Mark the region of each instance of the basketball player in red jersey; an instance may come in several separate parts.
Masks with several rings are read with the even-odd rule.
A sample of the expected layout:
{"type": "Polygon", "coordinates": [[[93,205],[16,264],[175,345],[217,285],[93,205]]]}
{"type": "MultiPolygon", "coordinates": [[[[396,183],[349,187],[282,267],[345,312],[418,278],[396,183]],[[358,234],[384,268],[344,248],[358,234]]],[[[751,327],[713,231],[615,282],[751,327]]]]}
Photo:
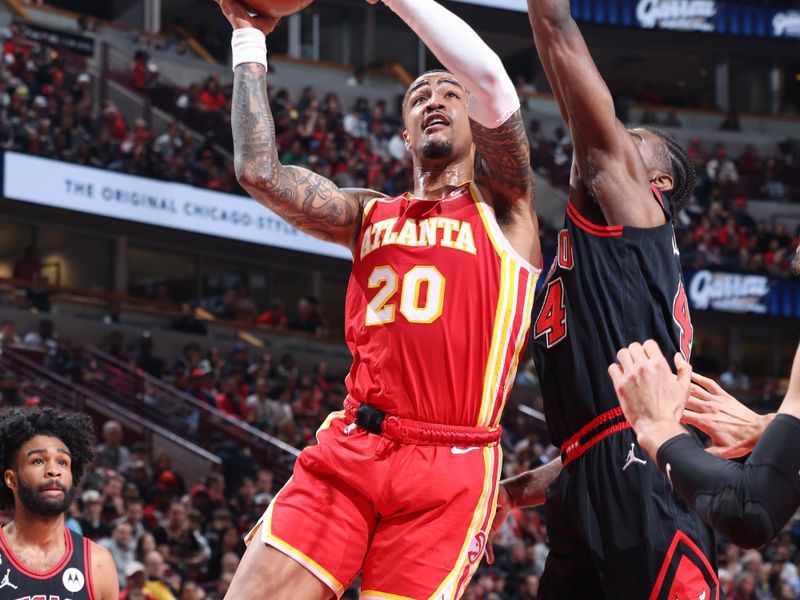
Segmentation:
{"type": "Polygon", "coordinates": [[[268,102],[264,34],[275,25],[273,20],[250,17],[236,1],[219,0],[234,29],[234,92],[232,122],[238,179],[251,195],[305,232],[350,248],[354,259],[346,303],[346,338],[354,359],[344,411],[332,414],[318,433],[319,444],[302,451],[290,482],[279,492],[249,539],[249,545],[227,598],[316,599],[339,597],[358,574],[363,573],[361,598],[459,598],[480,559],[493,513],[500,465],[499,418],[527,335],[540,256],[528,146],[515,89],[498,58],[462,20],[431,0],[390,0],[386,3],[418,33],[449,71],[426,72],[411,85],[403,102],[404,138],[414,160],[414,190],[392,199],[370,190],[343,189],[307,170],[279,165],[268,102]]]}
{"type": "Polygon", "coordinates": [[[63,600],[116,600],[119,595],[117,572],[110,552],[65,527],[65,515],[90,455],[90,447],[93,437],[91,420],[86,415],[61,413],[51,408],[36,408],[28,410],[13,409],[0,412],[0,461],[3,478],[0,488],[0,504],[5,508],[14,507],[14,519],[0,530],[0,598],[11,600],[34,599],[63,600]]]}

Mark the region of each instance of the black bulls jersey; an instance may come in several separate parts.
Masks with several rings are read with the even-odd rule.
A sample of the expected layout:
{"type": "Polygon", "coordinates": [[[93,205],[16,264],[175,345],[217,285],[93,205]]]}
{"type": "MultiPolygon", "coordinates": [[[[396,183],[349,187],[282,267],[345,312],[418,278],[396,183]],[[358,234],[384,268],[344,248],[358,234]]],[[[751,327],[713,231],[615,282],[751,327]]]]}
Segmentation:
{"type": "Polygon", "coordinates": [[[589,222],[568,202],[565,227],[559,234],[558,255],[534,304],[532,333],[534,358],[540,380],[548,425],[555,445],[560,445],[597,416],[619,405],[607,370],[621,347],[653,337],[670,363],[675,353],[681,351],[688,361],[692,343],[692,328],[671,217],[660,195],[654,188],[654,193],[668,219],[663,226],[644,229],[619,226],[601,226],[589,222]]]}
{"type": "Polygon", "coordinates": [[[16,558],[6,542],[2,529],[0,529],[0,600],[94,600],[91,576],[91,551],[89,539],[65,528],[66,550],[62,559],[47,572],[35,572],[28,569],[16,558]]]}

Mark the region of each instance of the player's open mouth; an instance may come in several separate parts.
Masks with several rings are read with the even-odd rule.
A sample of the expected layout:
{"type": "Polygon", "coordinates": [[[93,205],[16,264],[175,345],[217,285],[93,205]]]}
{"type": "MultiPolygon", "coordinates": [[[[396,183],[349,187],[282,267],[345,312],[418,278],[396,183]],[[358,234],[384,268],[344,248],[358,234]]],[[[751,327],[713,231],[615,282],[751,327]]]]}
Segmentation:
{"type": "Polygon", "coordinates": [[[422,128],[424,133],[432,133],[450,125],[450,122],[444,114],[437,112],[433,112],[423,121],[422,128]]]}

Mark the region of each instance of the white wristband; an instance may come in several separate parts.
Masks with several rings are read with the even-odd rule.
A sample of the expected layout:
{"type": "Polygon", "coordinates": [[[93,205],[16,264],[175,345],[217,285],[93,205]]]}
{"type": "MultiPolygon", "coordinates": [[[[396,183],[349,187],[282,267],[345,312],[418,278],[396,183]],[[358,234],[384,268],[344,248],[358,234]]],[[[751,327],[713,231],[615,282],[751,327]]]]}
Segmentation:
{"type": "Polygon", "coordinates": [[[231,43],[233,70],[242,63],[255,63],[262,64],[267,70],[267,60],[266,37],[264,33],[258,29],[251,27],[233,30],[231,43]]]}

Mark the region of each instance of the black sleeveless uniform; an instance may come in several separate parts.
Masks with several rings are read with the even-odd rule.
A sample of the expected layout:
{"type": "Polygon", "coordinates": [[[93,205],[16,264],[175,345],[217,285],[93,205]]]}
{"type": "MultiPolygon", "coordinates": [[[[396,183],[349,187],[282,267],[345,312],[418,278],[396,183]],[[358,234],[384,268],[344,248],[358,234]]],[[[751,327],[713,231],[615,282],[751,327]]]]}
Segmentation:
{"type": "Polygon", "coordinates": [[[6,542],[4,534],[0,528],[0,600],[94,600],[93,585],[91,577],[91,551],[89,539],[65,528],[66,550],[62,559],[47,572],[35,572],[28,569],[16,558],[6,542]]]}
{"type": "Polygon", "coordinates": [[[564,230],[559,233],[558,256],[534,305],[533,352],[543,394],[547,423],[554,442],[561,446],[565,468],[548,489],[546,511],[550,550],[539,590],[539,598],[660,600],[691,599],[713,600],[718,597],[715,536],[672,489],[655,464],[637,443],[635,434],[623,417],[607,370],[621,347],[653,337],[670,361],[678,350],[688,359],[692,341],[692,329],[670,213],[657,190],[652,189],[668,220],[663,226],[645,229],[619,226],[600,226],[587,221],[569,202],[564,230]]]}

